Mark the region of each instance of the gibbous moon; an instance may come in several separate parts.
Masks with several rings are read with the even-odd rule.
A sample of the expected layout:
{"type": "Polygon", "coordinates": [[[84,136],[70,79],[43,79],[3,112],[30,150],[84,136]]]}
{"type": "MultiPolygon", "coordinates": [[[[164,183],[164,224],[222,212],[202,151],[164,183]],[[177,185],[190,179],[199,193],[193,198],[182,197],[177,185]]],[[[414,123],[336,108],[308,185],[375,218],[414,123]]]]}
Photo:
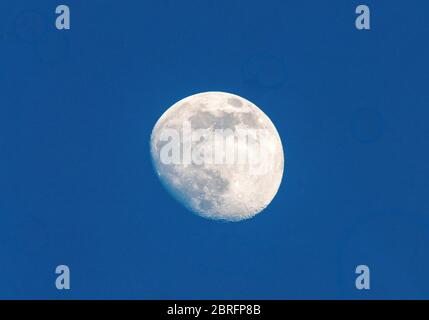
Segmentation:
{"type": "Polygon", "coordinates": [[[284,157],[282,143],[276,128],[264,112],[248,100],[233,94],[221,92],[206,92],[187,97],[171,106],[160,118],[154,126],[151,137],[151,154],[154,168],[162,183],[177,200],[194,213],[206,218],[227,221],[239,221],[253,217],[269,205],[275,196],[281,183],[284,167],[284,157]]]}

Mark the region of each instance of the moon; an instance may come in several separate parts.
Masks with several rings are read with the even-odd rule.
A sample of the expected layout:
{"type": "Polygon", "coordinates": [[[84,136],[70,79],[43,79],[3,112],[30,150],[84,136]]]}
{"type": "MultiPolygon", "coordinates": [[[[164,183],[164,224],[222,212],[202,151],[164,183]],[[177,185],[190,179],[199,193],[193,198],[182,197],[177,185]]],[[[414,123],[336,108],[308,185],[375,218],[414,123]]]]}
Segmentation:
{"type": "Polygon", "coordinates": [[[150,142],[151,156],[154,168],[160,180],[173,197],[194,213],[204,218],[234,222],[251,218],[265,209],[272,201],[280,186],[284,169],[284,155],[281,139],[273,123],[265,113],[251,102],[239,96],[223,92],[204,92],[187,97],[179,101],[165,111],[153,128],[150,142]]]}

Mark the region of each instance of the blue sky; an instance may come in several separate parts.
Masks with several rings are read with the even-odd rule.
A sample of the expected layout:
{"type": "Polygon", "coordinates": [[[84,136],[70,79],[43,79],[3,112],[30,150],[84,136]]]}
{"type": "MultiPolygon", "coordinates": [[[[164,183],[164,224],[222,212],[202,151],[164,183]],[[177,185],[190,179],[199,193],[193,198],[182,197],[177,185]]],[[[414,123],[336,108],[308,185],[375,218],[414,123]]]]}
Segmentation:
{"type": "Polygon", "coordinates": [[[371,10],[371,31],[356,31],[354,24],[357,1],[170,1],[66,1],[71,10],[71,31],[57,31],[54,26],[56,1],[20,1],[1,1],[0,7],[0,298],[89,298],[150,299],[261,298],[268,299],[327,298],[427,298],[429,285],[428,229],[429,197],[428,107],[429,57],[427,5],[420,1],[365,1],[371,10]],[[223,223],[206,220],[190,213],[167,194],[152,170],[149,149],[149,137],[154,124],[166,109],[181,98],[203,91],[224,91],[237,94],[255,103],[272,119],[282,139],[286,158],[286,170],[280,190],[271,205],[254,219],[238,223],[223,223]],[[71,291],[61,292],[54,288],[56,265],[67,264],[71,270],[71,291]],[[356,291],[354,268],[361,263],[371,268],[371,291],[356,291]]]}

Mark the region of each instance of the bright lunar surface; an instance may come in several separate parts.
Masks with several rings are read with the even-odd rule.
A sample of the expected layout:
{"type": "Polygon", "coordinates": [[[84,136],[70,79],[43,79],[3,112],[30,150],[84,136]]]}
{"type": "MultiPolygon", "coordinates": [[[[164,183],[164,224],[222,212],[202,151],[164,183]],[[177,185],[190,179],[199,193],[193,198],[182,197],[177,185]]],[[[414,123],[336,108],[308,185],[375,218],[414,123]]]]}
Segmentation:
{"type": "Polygon", "coordinates": [[[253,217],[267,207],[275,196],[281,183],[284,167],[284,157],[282,145],[278,132],[268,116],[251,102],[236,95],[220,92],[207,92],[190,96],[174,104],[160,118],[153,129],[151,137],[151,154],[155,170],[163,184],[177,200],[193,212],[205,218],[230,221],[237,221],[253,217]]]}

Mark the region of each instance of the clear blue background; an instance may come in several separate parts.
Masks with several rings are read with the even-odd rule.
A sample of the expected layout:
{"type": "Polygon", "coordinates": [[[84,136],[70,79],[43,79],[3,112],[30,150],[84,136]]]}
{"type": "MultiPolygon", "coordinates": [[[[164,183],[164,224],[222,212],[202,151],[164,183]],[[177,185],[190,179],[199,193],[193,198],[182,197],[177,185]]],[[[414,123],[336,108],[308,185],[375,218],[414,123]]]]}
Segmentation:
{"type": "Polygon", "coordinates": [[[71,9],[71,31],[57,31],[54,26],[56,1],[6,1],[0,2],[0,298],[44,298],[67,299],[90,298],[277,298],[429,298],[429,150],[429,84],[428,3],[424,1],[364,1],[372,10],[371,32],[355,30],[355,8],[361,1],[237,1],[233,0],[67,1],[71,9]],[[283,140],[286,156],[286,170],[280,190],[271,205],[253,220],[237,223],[222,223],[206,220],[187,211],[165,192],[152,170],[148,145],[151,129],[163,112],[176,101],[194,93],[216,90],[239,94],[260,106],[275,124],[283,140]],[[55,290],[55,267],[61,263],[70,266],[72,291],[55,290]],[[355,290],[355,266],[365,264],[371,268],[371,291],[355,290]]]}

